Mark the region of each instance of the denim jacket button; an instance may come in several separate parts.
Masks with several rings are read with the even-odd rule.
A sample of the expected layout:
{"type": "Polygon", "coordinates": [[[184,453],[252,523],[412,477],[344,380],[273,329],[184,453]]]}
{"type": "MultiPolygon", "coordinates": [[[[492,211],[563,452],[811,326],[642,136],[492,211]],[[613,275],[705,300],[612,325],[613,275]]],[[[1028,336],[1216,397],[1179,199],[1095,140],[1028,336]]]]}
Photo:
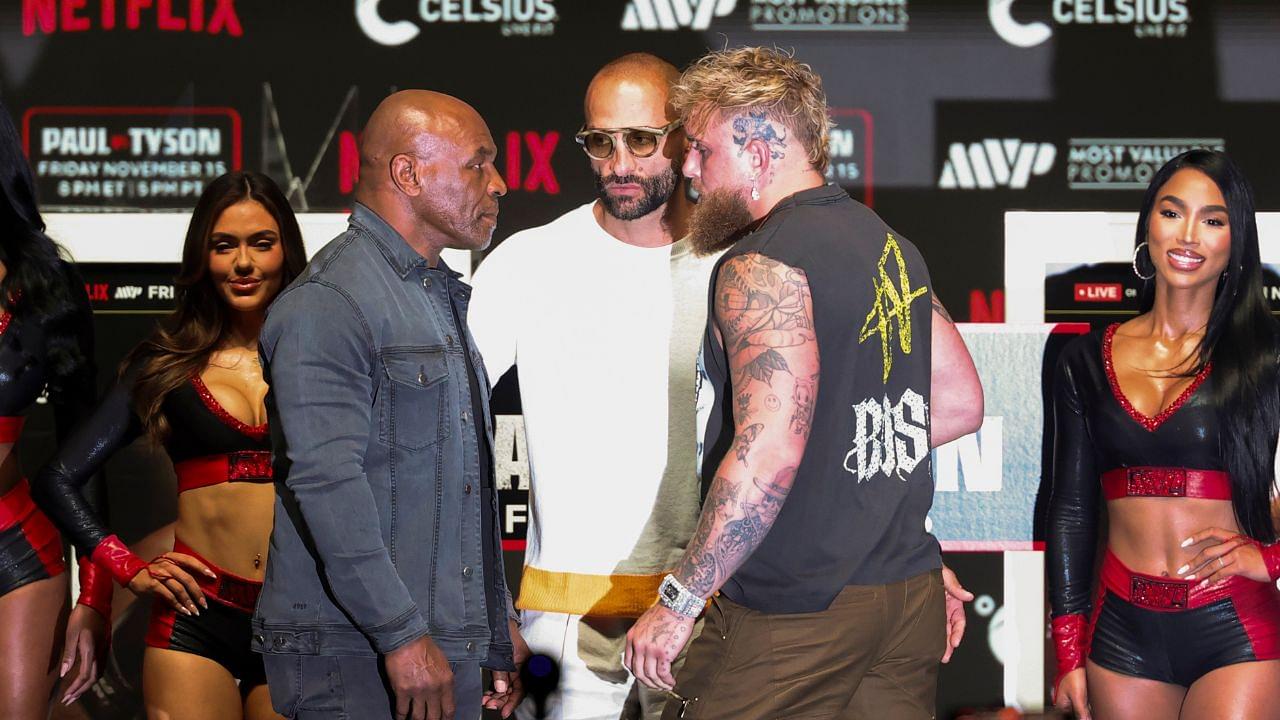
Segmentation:
{"type": "Polygon", "coordinates": [[[452,336],[453,335],[446,335],[446,344],[451,347],[453,344],[454,340],[452,336]]]}
{"type": "Polygon", "coordinates": [[[474,641],[467,641],[465,647],[466,651],[471,652],[475,650],[475,645],[474,641]]]}
{"type": "Polygon", "coordinates": [[[426,385],[426,377],[424,371],[420,371],[417,378],[420,385],[426,385]]]}
{"type": "Polygon", "coordinates": [[[469,495],[470,495],[472,491],[472,487],[470,483],[469,483],[465,485],[464,490],[464,494],[469,495]]]}
{"type": "Polygon", "coordinates": [[[470,577],[472,574],[472,569],[470,566],[466,566],[462,569],[462,573],[464,577],[470,577]]]}
{"type": "Polygon", "coordinates": [[[428,276],[422,279],[422,283],[423,287],[429,289],[431,286],[431,280],[428,276]]]}

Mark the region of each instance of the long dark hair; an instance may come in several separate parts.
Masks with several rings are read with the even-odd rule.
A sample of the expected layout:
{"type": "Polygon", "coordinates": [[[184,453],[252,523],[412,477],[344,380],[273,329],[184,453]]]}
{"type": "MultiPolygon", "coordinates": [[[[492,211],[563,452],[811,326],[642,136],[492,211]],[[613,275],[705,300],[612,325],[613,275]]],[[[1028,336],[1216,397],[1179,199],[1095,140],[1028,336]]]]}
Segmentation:
{"type": "MultiPolygon", "coordinates": [[[[1222,453],[1233,487],[1233,502],[1236,519],[1245,532],[1261,542],[1272,542],[1277,538],[1270,511],[1274,473],[1273,461],[1280,429],[1280,325],[1272,315],[1265,298],[1253,193],[1247,178],[1225,153],[1199,149],[1187,151],[1170,160],[1158,171],[1148,187],[1138,219],[1135,244],[1146,241],[1148,223],[1160,190],[1177,171],[1188,168],[1201,172],[1215,183],[1225,198],[1230,230],[1230,254],[1227,270],[1219,280],[1205,332],[1196,350],[1196,362],[1187,375],[1198,373],[1212,360],[1214,397],[1219,414],[1222,453]]],[[[1154,281],[1146,281],[1141,309],[1148,312],[1154,303],[1154,281]]]]}
{"type": "Polygon", "coordinates": [[[0,102],[0,260],[5,266],[5,276],[0,282],[0,295],[6,308],[15,317],[29,319],[43,326],[45,333],[45,359],[54,378],[70,376],[87,359],[82,355],[75,332],[77,308],[71,283],[81,282],[63,258],[64,252],[45,232],[45,224],[38,209],[34,177],[22,150],[18,133],[4,105],[0,102]]]}
{"type": "Polygon", "coordinates": [[[278,225],[284,258],[282,289],[301,273],[306,263],[304,246],[297,220],[284,195],[270,178],[257,172],[233,171],[214,179],[198,198],[185,238],[181,266],[175,281],[176,308],[157,327],[150,337],[132,350],[122,365],[122,369],[135,369],[132,394],[133,404],[147,433],[159,441],[168,436],[169,426],[161,408],[165,396],[202,371],[229,329],[230,310],[209,280],[209,241],[217,220],[227,208],[245,200],[258,201],[272,216],[278,225]]]}

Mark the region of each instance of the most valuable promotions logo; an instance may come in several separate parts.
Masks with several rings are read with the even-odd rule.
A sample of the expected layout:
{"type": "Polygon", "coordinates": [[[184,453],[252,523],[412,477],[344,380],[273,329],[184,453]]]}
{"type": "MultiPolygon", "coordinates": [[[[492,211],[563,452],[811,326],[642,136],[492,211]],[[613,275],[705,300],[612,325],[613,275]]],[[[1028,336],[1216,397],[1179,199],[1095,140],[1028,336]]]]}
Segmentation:
{"type": "MultiPolygon", "coordinates": [[[[1185,36],[1191,19],[1187,6],[1188,0],[1051,0],[1052,21],[1056,25],[1130,25],[1136,37],[1172,38],[1185,36]]],[[[1027,48],[1042,44],[1052,36],[1054,30],[1045,22],[1020,22],[1012,16],[1012,6],[1016,0],[989,0],[989,18],[997,34],[1011,45],[1027,48]]]]}
{"type": "MultiPolygon", "coordinates": [[[[552,36],[558,16],[553,0],[422,0],[418,5],[418,14],[422,23],[427,25],[486,24],[499,24],[503,36],[552,36]]],[[[386,46],[398,46],[415,39],[422,31],[418,25],[408,19],[389,22],[383,19],[378,7],[382,0],[355,0],[355,16],[360,29],[373,41],[386,46]]]]}
{"type": "Polygon", "coordinates": [[[906,31],[908,27],[908,0],[752,0],[749,19],[754,30],[793,31],[906,31]]]}
{"type": "Polygon", "coordinates": [[[738,0],[630,0],[626,6],[621,26],[623,30],[632,31],[675,30],[682,29],[707,30],[713,17],[725,17],[735,9],[738,0]]]}
{"type": "Polygon", "coordinates": [[[1225,151],[1225,140],[1221,138],[1072,138],[1069,142],[1067,169],[1068,185],[1071,190],[1144,190],[1161,166],[1181,153],[1191,149],[1204,148],[1225,151]]]}

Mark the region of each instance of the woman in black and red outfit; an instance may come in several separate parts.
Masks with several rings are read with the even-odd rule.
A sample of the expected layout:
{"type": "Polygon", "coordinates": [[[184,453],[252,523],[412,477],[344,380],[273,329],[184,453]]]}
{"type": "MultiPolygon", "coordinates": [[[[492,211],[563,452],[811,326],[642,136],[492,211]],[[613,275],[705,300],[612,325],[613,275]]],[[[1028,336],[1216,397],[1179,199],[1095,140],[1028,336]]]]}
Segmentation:
{"type": "Polygon", "coordinates": [[[1142,315],[1072,342],[1065,350],[1055,377],[1054,487],[1051,502],[1047,560],[1059,674],[1055,681],[1057,704],[1084,718],[1280,718],[1280,596],[1274,582],[1280,574],[1280,555],[1271,509],[1280,407],[1276,360],[1280,357],[1280,332],[1265,303],[1253,200],[1246,179],[1223,153],[1196,149],[1172,159],[1153,178],[1139,216],[1133,269],[1147,281],[1142,315]],[[1099,510],[1105,500],[1109,530],[1094,590],[1099,510]]]}
{"type": "Polygon", "coordinates": [[[143,695],[150,717],[212,718],[273,718],[260,658],[250,651],[250,620],[263,574],[273,514],[270,449],[263,402],[267,389],[258,361],[258,334],[270,301],[305,267],[305,255],[298,225],[283,195],[270,179],[255,172],[232,172],[213,181],[199,198],[186,236],[174,313],[127,357],[122,378],[86,424],[78,429],[36,479],[37,499],[77,546],[133,592],[156,594],[143,668],[143,695]],[[179,496],[174,550],[147,563],[136,556],[87,509],[80,487],[117,450],[143,434],[163,444],[175,466],[179,496]]]}
{"type": "Polygon", "coordinates": [[[49,519],[34,506],[19,464],[17,448],[25,413],[46,390],[53,408],[59,437],[92,408],[95,394],[92,317],[82,281],[47,234],[35,200],[35,185],[12,122],[4,106],[0,104],[0,629],[0,717],[8,719],[45,718],[59,673],[69,679],[61,699],[70,703],[96,679],[106,645],[112,587],[106,575],[87,562],[81,564],[81,596],[67,618],[68,581],[61,538],[49,519]]]}

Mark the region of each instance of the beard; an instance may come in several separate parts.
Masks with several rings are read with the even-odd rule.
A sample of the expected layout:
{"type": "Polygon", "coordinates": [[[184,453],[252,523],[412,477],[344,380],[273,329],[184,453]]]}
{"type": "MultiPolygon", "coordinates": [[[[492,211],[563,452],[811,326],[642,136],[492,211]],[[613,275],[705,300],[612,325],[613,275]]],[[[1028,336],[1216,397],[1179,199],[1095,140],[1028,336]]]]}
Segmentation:
{"type": "Polygon", "coordinates": [[[595,179],[597,194],[605,211],[610,215],[620,220],[629,221],[636,220],[648,215],[666,204],[674,193],[678,177],[677,170],[674,165],[657,175],[648,177],[634,174],[625,176],[611,175],[606,177],[596,172],[595,179]],[[642,187],[642,195],[636,198],[622,198],[610,195],[606,190],[606,186],[613,183],[624,184],[636,184],[642,187]]]}
{"type": "Polygon", "coordinates": [[[743,193],[739,191],[718,190],[701,194],[689,217],[689,233],[692,249],[698,256],[708,256],[732,246],[742,232],[754,221],[743,193]]]}

